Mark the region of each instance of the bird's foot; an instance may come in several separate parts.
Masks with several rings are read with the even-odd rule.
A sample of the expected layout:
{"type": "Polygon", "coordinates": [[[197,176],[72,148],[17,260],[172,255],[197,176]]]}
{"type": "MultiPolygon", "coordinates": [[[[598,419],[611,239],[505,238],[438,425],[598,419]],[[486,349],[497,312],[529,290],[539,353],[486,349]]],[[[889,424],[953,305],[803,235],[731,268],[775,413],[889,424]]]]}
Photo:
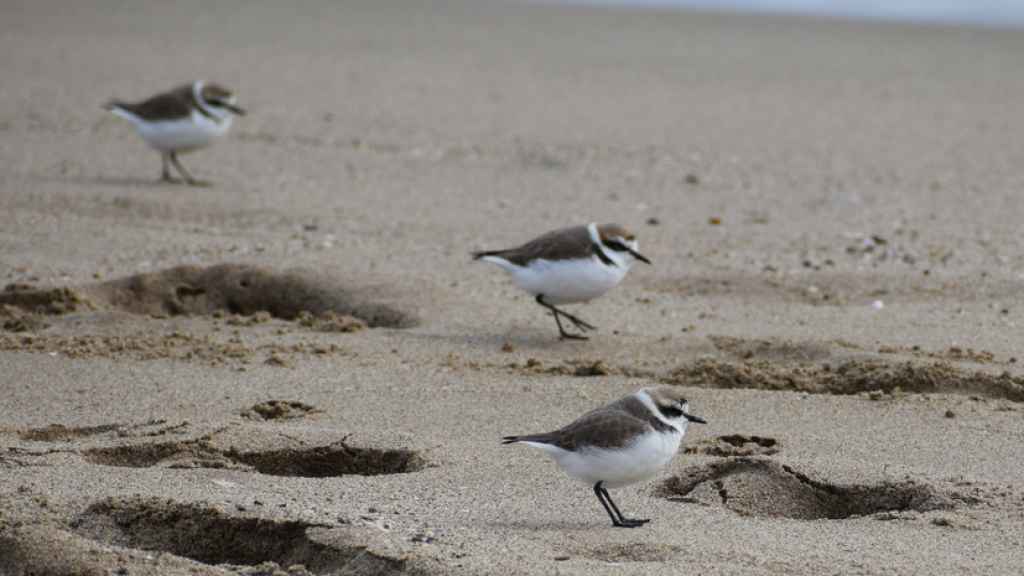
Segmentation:
{"type": "Polygon", "coordinates": [[[651,521],[648,519],[634,519],[622,518],[621,521],[614,523],[613,526],[618,527],[633,528],[642,526],[651,521]]]}

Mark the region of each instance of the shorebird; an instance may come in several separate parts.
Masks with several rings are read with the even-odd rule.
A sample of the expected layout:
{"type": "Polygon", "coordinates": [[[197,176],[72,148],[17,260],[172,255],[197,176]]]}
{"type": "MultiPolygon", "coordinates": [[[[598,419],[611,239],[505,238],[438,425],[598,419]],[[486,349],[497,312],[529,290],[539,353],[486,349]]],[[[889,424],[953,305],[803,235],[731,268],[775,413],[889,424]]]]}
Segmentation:
{"type": "Polygon", "coordinates": [[[703,418],[689,414],[689,406],[680,389],[671,385],[642,389],[612,403],[587,413],[568,425],[552,432],[504,437],[503,444],[522,443],[543,450],[553,457],[557,464],[571,476],[592,486],[594,492],[616,527],[637,527],[647,523],[649,519],[632,519],[624,516],[606,491],[651,478],[675,456],[689,423],[707,423],[703,418]]]}
{"type": "Polygon", "coordinates": [[[168,166],[172,164],[187,184],[195,186],[207,184],[192,177],[181,164],[177,157],[178,153],[187,153],[207,146],[216,138],[225,134],[232,124],[233,115],[244,115],[245,111],[236,104],[236,97],[231,91],[215,83],[197,81],[156,95],[138,103],[129,103],[118,100],[111,101],[104,107],[114,114],[130,121],[144,141],[161,154],[162,162],[161,181],[174,182],[168,166]]]}
{"type": "Polygon", "coordinates": [[[627,272],[637,260],[650,264],[650,260],[638,252],[636,236],[618,224],[591,224],[561,229],[549,232],[515,248],[473,252],[473,258],[496,264],[511,274],[513,283],[535,297],[535,302],[552,312],[562,338],[585,340],[586,336],[566,332],[560,318],[565,318],[581,331],[594,330],[594,326],[561,309],[556,305],[583,302],[599,297],[621,282],[627,272]]]}

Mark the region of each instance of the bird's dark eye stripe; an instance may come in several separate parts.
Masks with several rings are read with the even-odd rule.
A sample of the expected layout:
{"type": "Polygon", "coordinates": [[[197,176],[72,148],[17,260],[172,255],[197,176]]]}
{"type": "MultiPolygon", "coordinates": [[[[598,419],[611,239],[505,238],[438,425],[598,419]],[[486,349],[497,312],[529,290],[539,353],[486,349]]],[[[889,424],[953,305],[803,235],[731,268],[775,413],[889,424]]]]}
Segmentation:
{"type": "Polygon", "coordinates": [[[606,246],[616,251],[624,251],[622,252],[628,251],[628,247],[616,240],[614,240],[605,242],[606,246]]]}
{"type": "Polygon", "coordinates": [[[682,410],[674,406],[659,406],[659,409],[665,417],[671,419],[680,417],[684,414],[682,410]]]}

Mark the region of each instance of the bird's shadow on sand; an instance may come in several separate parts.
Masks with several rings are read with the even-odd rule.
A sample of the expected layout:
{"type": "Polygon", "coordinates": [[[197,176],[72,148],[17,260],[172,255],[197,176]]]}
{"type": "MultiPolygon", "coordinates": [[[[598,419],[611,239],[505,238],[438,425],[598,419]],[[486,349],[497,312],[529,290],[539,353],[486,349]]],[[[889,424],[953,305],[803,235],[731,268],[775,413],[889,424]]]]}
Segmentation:
{"type": "Polygon", "coordinates": [[[146,178],[131,176],[37,176],[38,180],[56,182],[81,186],[93,187],[122,188],[138,189],[142,188],[155,189],[165,189],[188,188],[187,184],[181,180],[167,181],[158,177],[146,178]]]}
{"type": "Polygon", "coordinates": [[[143,178],[126,176],[122,177],[118,176],[98,176],[98,177],[74,179],[70,180],[100,186],[130,188],[165,188],[169,189],[176,188],[188,188],[187,184],[182,181],[168,181],[157,178],[143,178]]]}
{"type": "Polygon", "coordinates": [[[553,349],[560,349],[568,351],[585,351],[589,341],[561,339],[557,333],[553,334],[541,331],[531,332],[524,330],[513,333],[472,333],[468,331],[460,333],[410,333],[410,336],[422,338],[428,340],[441,340],[483,350],[501,350],[510,347],[515,350],[522,351],[549,351],[553,349]]]}
{"type": "Polygon", "coordinates": [[[602,523],[578,521],[580,522],[572,522],[564,520],[554,521],[547,521],[539,519],[534,521],[528,520],[502,521],[496,521],[486,522],[484,525],[489,528],[520,531],[528,531],[532,532],[541,531],[561,532],[570,531],[587,532],[592,531],[596,528],[606,526],[602,523]]]}

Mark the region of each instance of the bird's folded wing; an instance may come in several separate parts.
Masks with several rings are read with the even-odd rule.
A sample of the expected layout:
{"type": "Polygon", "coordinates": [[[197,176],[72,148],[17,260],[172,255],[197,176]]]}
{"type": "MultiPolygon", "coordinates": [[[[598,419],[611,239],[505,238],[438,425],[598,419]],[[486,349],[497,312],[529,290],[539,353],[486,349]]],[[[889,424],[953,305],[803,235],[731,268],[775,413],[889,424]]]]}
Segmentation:
{"type": "Polygon", "coordinates": [[[585,226],[578,226],[549,232],[516,248],[492,252],[492,254],[505,259],[514,264],[521,266],[532,260],[543,259],[555,261],[578,258],[585,254],[591,254],[593,249],[588,230],[585,226]]]}
{"type": "Polygon", "coordinates": [[[621,411],[598,410],[587,414],[571,424],[557,431],[550,433],[550,443],[566,450],[575,451],[585,447],[611,449],[624,447],[633,441],[638,435],[652,431],[651,427],[644,421],[621,411]]]}
{"type": "Polygon", "coordinates": [[[170,92],[158,95],[139,103],[127,104],[117,104],[122,108],[145,120],[170,119],[186,118],[190,116],[192,95],[190,86],[182,86],[170,92]]]}

